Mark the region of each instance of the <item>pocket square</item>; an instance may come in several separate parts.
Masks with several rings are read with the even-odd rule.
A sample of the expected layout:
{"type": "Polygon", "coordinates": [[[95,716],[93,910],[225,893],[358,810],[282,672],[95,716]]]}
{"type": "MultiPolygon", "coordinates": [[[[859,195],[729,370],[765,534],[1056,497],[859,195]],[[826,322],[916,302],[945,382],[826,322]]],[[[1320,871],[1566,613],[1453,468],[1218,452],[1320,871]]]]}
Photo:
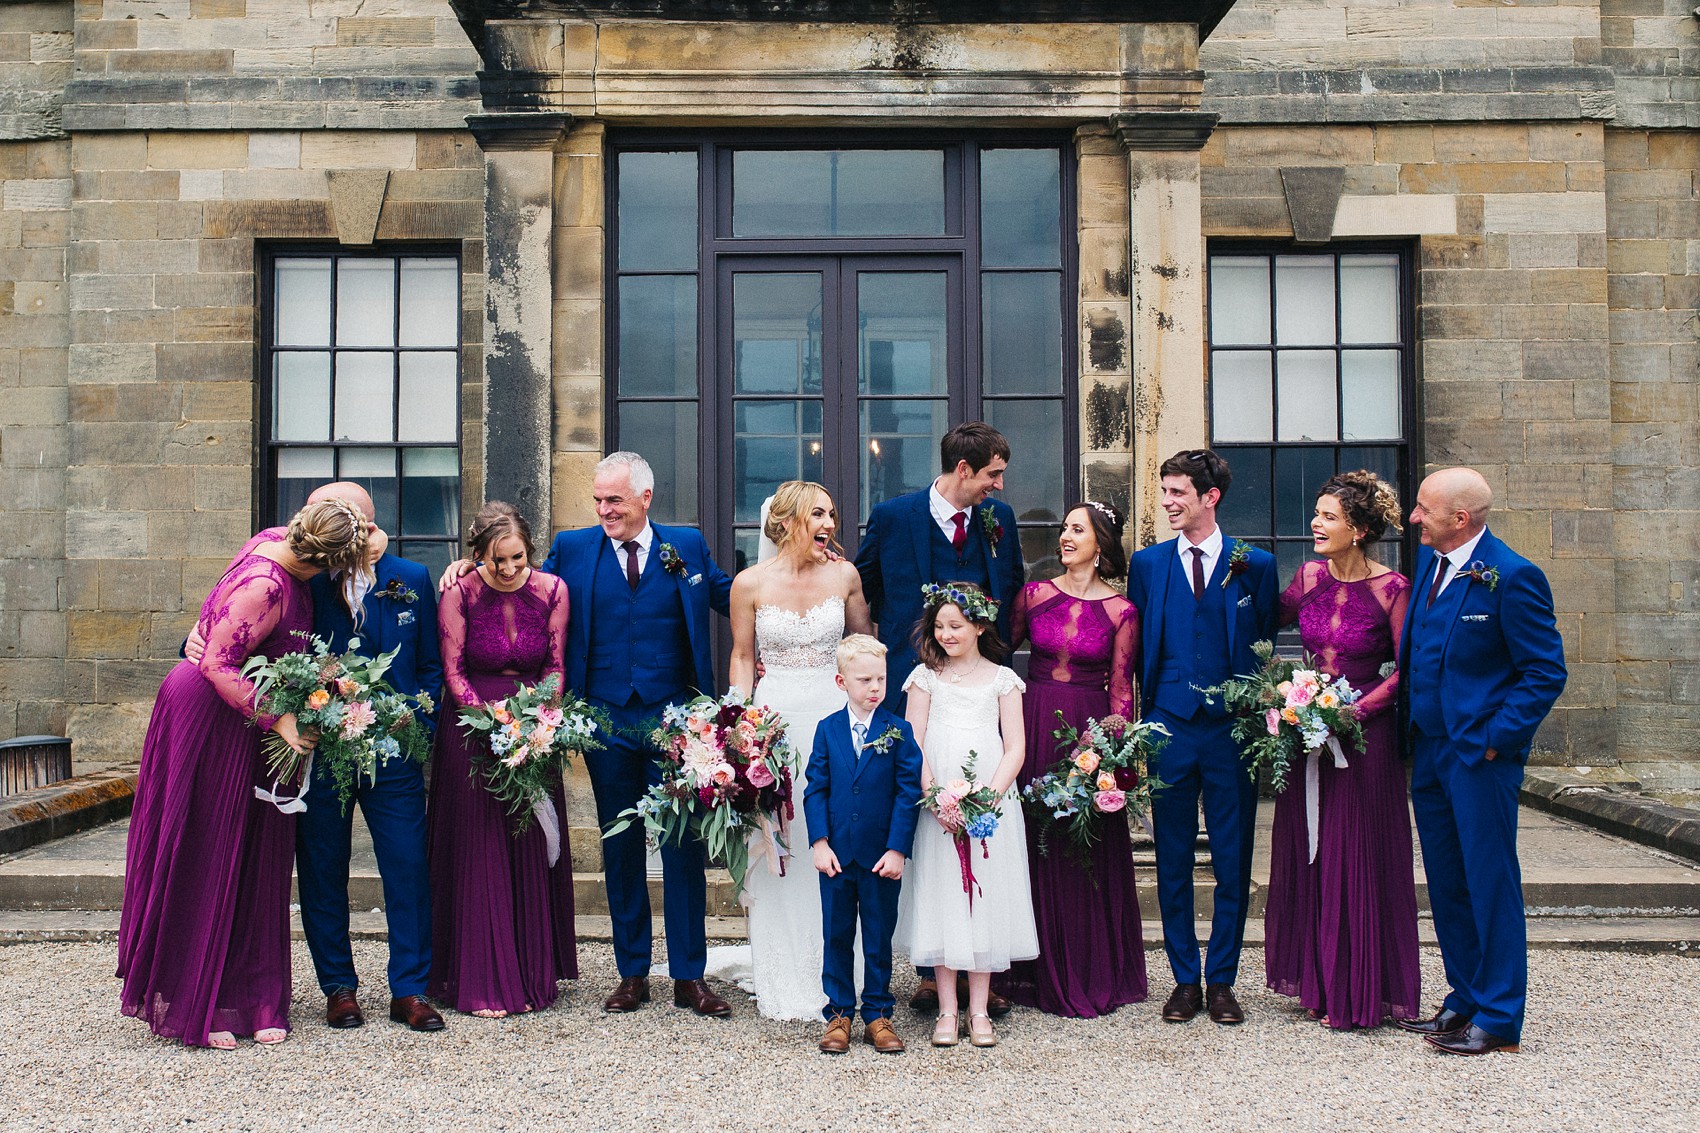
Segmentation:
{"type": "Polygon", "coordinates": [[[692,586],[698,586],[702,581],[704,576],[700,573],[695,573],[688,580],[688,584],[692,586]]]}
{"type": "Polygon", "coordinates": [[[404,610],[398,613],[397,624],[403,626],[413,624],[415,620],[415,616],[413,612],[409,610],[404,610]]]}
{"type": "Polygon", "coordinates": [[[1487,614],[1469,614],[1461,616],[1460,620],[1466,622],[1484,623],[1491,620],[1491,615],[1487,614]]]}
{"type": "Polygon", "coordinates": [[[1245,608],[1251,605],[1252,597],[1249,595],[1244,595],[1237,603],[1237,608],[1245,608]]]}

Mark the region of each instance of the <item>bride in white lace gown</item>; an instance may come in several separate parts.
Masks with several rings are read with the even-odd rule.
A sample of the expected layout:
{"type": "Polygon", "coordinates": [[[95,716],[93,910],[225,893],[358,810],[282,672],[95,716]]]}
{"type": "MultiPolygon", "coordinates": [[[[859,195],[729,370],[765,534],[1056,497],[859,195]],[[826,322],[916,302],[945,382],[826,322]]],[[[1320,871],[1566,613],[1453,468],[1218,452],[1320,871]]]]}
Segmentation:
{"type": "Polygon", "coordinates": [[[765,543],[761,561],[735,576],[730,600],[734,640],[730,671],[731,686],[746,690],[755,682],[755,699],[783,715],[801,763],[793,792],[795,811],[787,832],[788,851],[783,876],[771,869],[767,858],[752,862],[745,887],[750,945],[709,949],[708,975],[733,981],[754,994],[762,1015],[782,1020],[818,1020],[827,1001],[821,984],[823,935],[818,874],[812,867],[808,832],[802,806],[807,761],[818,722],[845,704],[845,693],[836,686],[836,646],[846,632],[871,632],[871,621],[857,571],[850,562],[830,557],[837,520],[830,495],[818,483],[795,481],[783,483],[769,501],[763,518],[765,543]],[[757,658],[764,670],[756,683],[757,658]]]}

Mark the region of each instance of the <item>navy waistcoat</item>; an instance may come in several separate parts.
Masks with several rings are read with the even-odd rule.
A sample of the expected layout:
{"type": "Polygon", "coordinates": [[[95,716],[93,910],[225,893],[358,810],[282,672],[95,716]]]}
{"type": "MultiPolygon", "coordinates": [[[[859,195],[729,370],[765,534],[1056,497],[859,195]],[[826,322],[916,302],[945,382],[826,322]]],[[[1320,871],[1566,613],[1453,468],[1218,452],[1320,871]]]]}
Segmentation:
{"type": "Polygon", "coordinates": [[[676,579],[661,567],[658,545],[653,545],[635,592],[629,585],[624,571],[624,556],[605,543],[598,556],[594,594],[597,615],[591,620],[586,693],[605,702],[622,705],[634,701],[653,704],[672,697],[692,685],[692,662],[683,606],[676,579]]]}
{"type": "Polygon", "coordinates": [[[1216,579],[1206,582],[1202,599],[1194,599],[1190,574],[1176,554],[1171,568],[1175,573],[1168,586],[1163,618],[1158,679],[1154,704],[1181,719],[1189,719],[1201,710],[1208,716],[1226,716],[1226,709],[1219,695],[1210,704],[1197,689],[1219,685],[1232,676],[1226,624],[1228,609],[1224,589],[1216,579]]]}
{"type": "MultiPolygon", "coordinates": [[[[989,594],[990,577],[983,539],[976,539],[970,526],[961,556],[928,512],[928,526],[931,537],[931,580],[940,583],[951,581],[970,582],[989,594]]],[[[971,510],[968,517],[969,526],[976,522],[977,512],[971,510]]]]}
{"type": "MultiPolygon", "coordinates": [[[[1409,695],[1410,724],[1429,735],[1443,737],[1447,735],[1441,696],[1441,665],[1446,636],[1446,615],[1439,612],[1448,608],[1444,592],[1431,607],[1426,604],[1427,585],[1414,588],[1409,601],[1419,604],[1412,621],[1409,648],[1409,672],[1400,674],[1409,695]]],[[[1447,589],[1460,584],[1455,578],[1447,589]]]]}

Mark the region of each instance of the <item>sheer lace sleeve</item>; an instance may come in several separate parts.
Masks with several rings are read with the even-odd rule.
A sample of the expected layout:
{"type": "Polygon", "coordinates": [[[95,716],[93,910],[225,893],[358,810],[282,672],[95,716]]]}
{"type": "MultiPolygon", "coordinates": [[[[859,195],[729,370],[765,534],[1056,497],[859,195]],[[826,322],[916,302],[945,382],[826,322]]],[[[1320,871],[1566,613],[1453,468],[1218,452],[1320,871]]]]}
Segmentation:
{"type": "Polygon", "coordinates": [[[1010,639],[1007,644],[1011,652],[1017,651],[1028,638],[1030,609],[1041,583],[1031,583],[1024,586],[1018,591],[1013,603],[1010,621],[1010,639]]]}
{"type": "MultiPolygon", "coordinates": [[[[1396,661],[1400,654],[1403,629],[1409,601],[1411,585],[1407,578],[1397,572],[1389,572],[1372,587],[1378,602],[1387,613],[1391,646],[1391,660],[1396,661]]],[[[1359,720],[1369,720],[1392,708],[1396,702],[1401,675],[1396,671],[1357,703],[1359,720]]]]}
{"type": "Polygon", "coordinates": [[[1326,569],[1326,564],[1318,562],[1309,562],[1301,565],[1286,589],[1279,595],[1280,610],[1279,625],[1284,626],[1291,625],[1297,620],[1303,597],[1314,584],[1317,568],[1326,569]]]}
{"type": "Polygon", "coordinates": [[[906,691],[912,687],[916,687],[930,695],[936,690],[936,684],[934,672],[924,664],[918,664],[912,671],[903,683],[902,690],[906,691]]]}
{"type": "MultiPolygon", "coordinates": [[[[210,682],[222,700],[245,716],[255,710],[254,685],[240,674],[244,664],[276,628],[289,598],[282,568],[258,558],[254,567],[238,567],[248,575],[230,580],[227,588],[216,591],[203,615],[201,629],[207,644],[198,669],[210,682]]],[[[278,717],[266,714],[257,721],[261,730],[269,730],[278,717]]]]}
{"type": "Polygon", "coordinates": [[[546,580],[546,590],[543,596],[546,602],[548,643],[546,659],[540,679],[555,675],[565,690],[565,664],[564,655],[566,646],[569,605],[568,589],[558,576],[542,575],[533,571],[532,580],[546,580]]]}
{"type": "Polygon", "coordinates": [[[443,594],[439,606],[439,640],[446,688],[456,704],[469,708],[482,707],[482,701],[468,679],[465,661],[470,607],[470,592],[478,576],[475,571],[462,577],[443,594]]]}
{"type": "Polygon", "coordinates": [[[1110,615],[1115,627],[1108,687],[1111,712],[1133,720],[1135,715],[1133,687],[1134,676],[1140,645],[1140,622],[1138,609],[1128,600],[1110,602],[1110,615]]]}
{"type": "Polygon", "coordinates": [[[997,695],[1001,697],[1013,690],[1025,692],[1026,686],[1020,677],[1011,669],[1006,666],[1000,666],[993,678],[993,686],[997,695]]]}

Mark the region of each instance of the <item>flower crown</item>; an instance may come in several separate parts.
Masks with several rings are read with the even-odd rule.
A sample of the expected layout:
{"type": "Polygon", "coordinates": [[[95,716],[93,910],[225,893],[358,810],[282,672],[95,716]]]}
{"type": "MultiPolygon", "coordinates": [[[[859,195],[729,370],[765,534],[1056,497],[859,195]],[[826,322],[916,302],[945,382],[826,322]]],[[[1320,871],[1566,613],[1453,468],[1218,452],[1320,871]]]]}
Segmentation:
{"type": "Polygon", "coordinates": [[[930,610],[945,604],[956,605],[971,621],[992,623],[998,619],[999,605],[973,586],[928,583],[921,586],[924,608],[930,610]]]}

